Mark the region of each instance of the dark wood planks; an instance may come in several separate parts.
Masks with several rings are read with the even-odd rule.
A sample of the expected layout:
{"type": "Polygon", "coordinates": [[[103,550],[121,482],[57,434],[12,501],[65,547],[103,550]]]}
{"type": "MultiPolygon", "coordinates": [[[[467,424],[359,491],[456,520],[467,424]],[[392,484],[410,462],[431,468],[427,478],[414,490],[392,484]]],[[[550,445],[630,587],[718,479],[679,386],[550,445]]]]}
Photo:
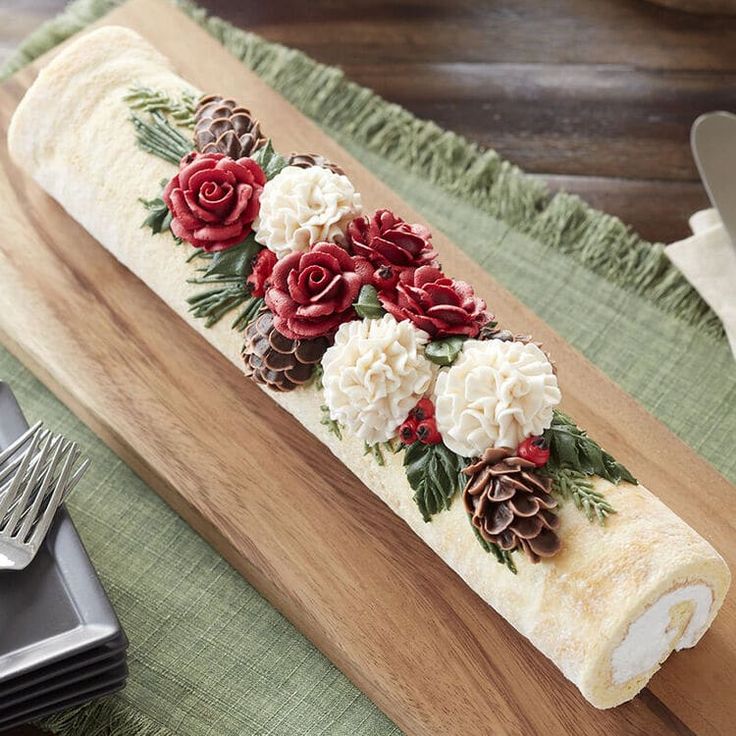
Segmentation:
{"type": "MultiPolygon", "coordinates": [[[[231,0],[201,0],[201,5],[240,26],[305,51],[321,61],[342,66],[350,77],[420,115],[494,149],[530,172],[551,177],[552,182],[621,217],[648,239],[670,241],[687,235],[687,216],[706,203],[687,144],[690,124],[699,113],[714,109],[736,109],[736,18],[693,15],[637,0],[495,0],[461,0],[457,2],[410,0],[394,3],[283,0],[277,3],[242,3],[231,0]]],[[[62,8],[65,0],[40,0],[34,4],[11,0],[0,11],[0,55],[41,19],[62,8]]]]}

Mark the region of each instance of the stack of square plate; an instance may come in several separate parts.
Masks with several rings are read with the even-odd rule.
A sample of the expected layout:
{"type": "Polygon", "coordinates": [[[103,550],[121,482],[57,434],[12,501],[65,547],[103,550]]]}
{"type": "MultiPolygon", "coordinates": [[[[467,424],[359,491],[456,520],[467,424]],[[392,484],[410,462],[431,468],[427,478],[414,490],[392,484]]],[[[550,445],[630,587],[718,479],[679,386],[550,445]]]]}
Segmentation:
{"type": "MultiPolygon", "coordinates": [[[[29,567],[19,572],[0,572],[0,731],[88,701],[124,687],[127,671],[126,658],[127,640],[124,634],[66,510],[62,506],[43,546],[29,567]]],[[[0,382],[0,451],[27,429],[27,423],[9,387],[0,382]]]]}

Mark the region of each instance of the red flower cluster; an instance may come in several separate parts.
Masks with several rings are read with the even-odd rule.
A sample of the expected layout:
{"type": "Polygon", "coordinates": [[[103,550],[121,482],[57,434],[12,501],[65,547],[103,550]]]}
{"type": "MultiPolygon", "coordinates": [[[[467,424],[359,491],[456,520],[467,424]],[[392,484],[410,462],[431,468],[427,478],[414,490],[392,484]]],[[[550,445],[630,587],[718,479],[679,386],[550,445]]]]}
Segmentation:
{"type": "Polygon", "coordinates": [[[424,444],[438,444],[443,441],[437,427],[434,412],[434,406],[430,399],[423,397],[411,411],[406,419],[399,428],[399,437],[404,445],[410,445],[418,441],[424,444]]]}
{"type": "Polygon", "coordinates": [[[263,297],[267,289],[270,277],[277,261],[277,255],[266,247],[259,252],[254,261],[251,273],[247,278],[247,283],[250,287],[250,293],[256,297],[263,297]]]}
{"type": "Polygon", "coordinates": [[[431,234],[425,226],[417,224],[410,224],[386,209],[376,210],[372,218],[365,215],[354,219],[347,228],[348,242],[354,255],[368,262],[374,270],[392,273],[396,281],[403,272],[412,271],[421,266],[426,265],[438,266],[437,255],[431,243],[431,234]]]}
{"type": "Polygon", "coordinates": [[[398,320],[408,319],[435,339],[455,335],[475,337],[481,329],[490,319],[484,300],[476,297],[471,286],[465,282],[451,279],[443,274],[438,268],[431,266],[423,266],[410,273],[408,278],[399,280],[394,289],[388,290],[379,290],[379,298],[384,308],[398,320]]]}
{"type": "Polygon", "coordinates": [[[468,284],[448,278],[439,269],[430,234],[424,226],[408,224],[387,210],[379,210],[371,218],[364,216],[355,219],[348,226],[348,251],[337,244],[323,242],[312,245],[308,251],[293,253],[277,262],[271,251],[261,251],[247,280],[253,295],[265,295],[266,306],[274,313],[276,329],[291,339],[310,339],[332,334],[342,323],[357,318],[353,305],[363,284],[371,284],[376,288],[383,307],[398,320],[408,319],[434,339],[454,335],[476,336],[481,328],[490,318],[484,301],[476,297],[468,284]]]}
{"type": "Polygon", "coordinates": [[[259,212],[259,198],[266,181],[265,174],[257,163],[250,158],[233,159],[219,153],[208,154],[192,153],[182,159],[179,171],[166,186],[163,193],[164,202],[172,214],[171,231],[177,236],[197,247],[209,252],[225,250],[243,241],[252,229],[252,224],[259,212]]]}
{"type": "Polygon", "coordinates": [[[265,303],[274,314],[274,324],[277,330],[290,339],[312,339],[332,333],[344,322],[356,318],[353,306],[364,280],[356,271],[354,259],[341,247],[333,243],[322,242],[312,245],[308,251],[292,253],[277,262],[270,276],[270,283],[265,293],[265,303]]]}

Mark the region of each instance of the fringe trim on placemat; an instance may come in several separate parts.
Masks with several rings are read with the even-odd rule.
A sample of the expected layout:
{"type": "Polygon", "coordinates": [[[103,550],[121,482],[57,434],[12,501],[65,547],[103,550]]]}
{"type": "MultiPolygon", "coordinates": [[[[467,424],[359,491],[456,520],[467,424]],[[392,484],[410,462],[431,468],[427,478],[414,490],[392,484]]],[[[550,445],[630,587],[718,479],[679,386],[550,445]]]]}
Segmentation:
{"type": "Polygon", "coordinates": [[[154,722],[146,716],[135,710],[114,695],[49,717],[39,722],[37,726],[58,736],[177,736],[171,730],[154,722]]]}
{"type": "MultiPolygon", "coordinates": [[[[262,39],[204,11],[189,0],[173,0],[247,66],[301,110],[330,131],[348,137],[372,151],[400,165],[512,227],[575,260],[603,278],[655,304],[660,309],[714,337],[724,338],[721,322],[664,254],[664,245],[645,242],[618,219],[593,209],[577,197],[563,193],[551,194],[545,184],[525,174],[491,150],[487,150],[431,122],[420,120],[403,108],[346,79],[341,70],[318,63],[301,52],[262,39]]],[[[46,23],[27,39],[18,52],[0,70],[0,78],[7,76],[119,4],[118,0],[75,0],[59,17],[46,23]]]]}

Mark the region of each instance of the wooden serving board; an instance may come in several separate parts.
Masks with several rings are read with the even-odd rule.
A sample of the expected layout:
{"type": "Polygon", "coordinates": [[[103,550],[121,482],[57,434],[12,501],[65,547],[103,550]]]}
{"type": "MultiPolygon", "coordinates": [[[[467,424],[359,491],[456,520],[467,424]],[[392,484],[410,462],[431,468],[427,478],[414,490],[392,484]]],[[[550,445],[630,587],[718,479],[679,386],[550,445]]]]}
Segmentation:
{"type": "MultiPolygon", "coordinates": [[[[121,456],[206,539],[409,734],[525,734],[732,734],[736,685],[736,607],[732,591],[712,629],[695,649],[673,656],[638,699],[611,711],[594,710],[543,656],[487,606],[333,456],[130,274],[9,160],[5,139],[10,116],[43,60],[0,88],[0,332],[4,343],[121,456]],[[298,513],[284,513],[285,496],[298,513]]],[[[736,495],[726,481],[439,233],[435,240],[448,272],[467,275],[505,324],[541,338],[558,362],[566,409],[682,517],[709,539],[736,569],[736,495]]],[[[132,0],[102,20],[133,27],[173,60],[179,72],[198,86],[234,96],[252,106],[280,149],[318,151],[343,164],[370,208],[388,205],[409,219],[423,220],[387,187],[244,67],[199,27],[164,1],[132,0]]]]}

